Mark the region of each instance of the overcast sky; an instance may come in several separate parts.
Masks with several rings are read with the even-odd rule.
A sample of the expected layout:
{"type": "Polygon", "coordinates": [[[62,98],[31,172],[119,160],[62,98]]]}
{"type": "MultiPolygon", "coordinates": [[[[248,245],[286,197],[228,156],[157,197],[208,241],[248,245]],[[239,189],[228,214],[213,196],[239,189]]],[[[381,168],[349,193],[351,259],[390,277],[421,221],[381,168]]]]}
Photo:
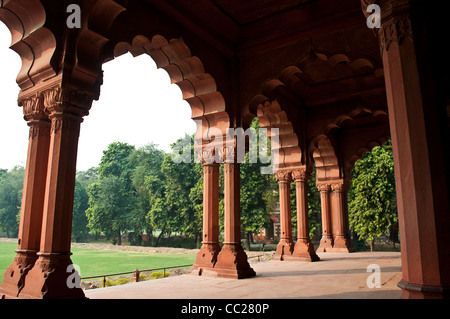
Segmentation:
{"type": "MultiPolygon", "coordinates": [[[[85,170],[94,166],[98,166],[103,152],[109,144],[116,141],[125,142],[139,147],[152,142],[159,145],[166,152],[170,150],[170,144],[186,134],[193,134],[195,130],[195,124],[191,117],[191,111],[187,102],[183,101],[181,92],[178,86],[170,84],[170,78],[164,70],[157,70],[154,62],[149,56],[145,55],[134,58],[127,54],[103,65],[104,77],[99,101],[94,101],[89,115],[84,118],[81,129],[78,153],[77,170],[85,170]]],[[[0,136],[0,168],[10,169],[16,165],[25,166],[26,160],[28,140],[28,127],[23,119],[22,109],[17,106],[17,100],[19,88],[15,80],[21,66],[20,58],[15,52],[9,49],[11,39],[9,31],[0,21],[0,105],[1,109],[0,136]]]]}

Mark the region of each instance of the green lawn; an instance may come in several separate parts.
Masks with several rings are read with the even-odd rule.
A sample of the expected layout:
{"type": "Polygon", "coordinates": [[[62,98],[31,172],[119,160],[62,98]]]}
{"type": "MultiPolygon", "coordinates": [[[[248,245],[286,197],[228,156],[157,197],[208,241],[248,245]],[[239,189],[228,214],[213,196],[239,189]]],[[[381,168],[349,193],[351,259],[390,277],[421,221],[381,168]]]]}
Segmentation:
{"type": "MultiPolygon", "coordinates": [[[[165,267],[192,264],[194,263],[196,254],[173,254],[151,253],[128,251],[119,251],[96,249],[72,247],[72,254],[71,258],[73,263],[79,265],[82,277],[92,276],[113,273],[133,271],[136,269],[144,270],[145,269],[165,267]]],[[[17,244],[8,242],[0,242],[0,282],[3,282],[3,274],[14,258],[17,244]]]]}

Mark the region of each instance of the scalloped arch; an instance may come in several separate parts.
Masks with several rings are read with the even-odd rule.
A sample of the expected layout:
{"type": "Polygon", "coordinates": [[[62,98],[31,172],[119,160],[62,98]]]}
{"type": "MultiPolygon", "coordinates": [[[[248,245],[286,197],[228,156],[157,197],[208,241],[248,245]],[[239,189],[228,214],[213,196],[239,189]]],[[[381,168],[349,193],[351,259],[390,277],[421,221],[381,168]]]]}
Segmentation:
{"type": "Polygon", "coordinates": [[[256,95],[250,103],[250,109],[254,112],[260,121],[260,127],[269,129],[268,136],[273,137],[273,129],[278,129],[278,143],[275,143],[275,140],[271,138],[272,142],[272,150],[277,150],[279,155],[278,166],[281,168],[302,166],[302,153],[297,135],[294,131],[293,126],[286,113],[276,99],[271,101],[263,95],[256,95]]]}
{"type": "Polygon", "coordinates": [[[169,41],[161,35],[154,35],[151,40],[142,35],[137,35],[132,39],[131,43],[125,42],[119,42],[114,47],[114,58],[129,52],[134,56],[144,54],[148,54],[155,62],[158,68],[164,69],[168,73],[172,84],[178,85],[182,92],[183,98],[190,105],[192,114],[191,118],[196,121],[197,125],[196,140],[203,143],[205,138],[209,140],[211,128],[215,130],[219,129],[225,137],[230,124],[230,119],[226,109],[225,101],[221,93],[217,90],[217,86],[214,79],[210,74],[206,73],[202,61],[197,57],[191,55],[191,52],[184,42],[182,38],[173,39],[169,41]]]}
{"type": "Polygon", "coordinates": [[[347,171],[351,171],[353,169],[355,162],[359,160],[363,157],[365,153],[371,152],[373,148],[377,146],[381,146],[387,142],[390,138],[386,136],[383,136],[379,138],[368,142],[366,145],[361,147],[357,149],[355,153],[347,159],[345,164],[345,168],[347,171]]]}
{"type": "Polygon", "coordinates": [[[17,82],[22,91],[31,87],[43,79],[56,75],[56,71],[51,67],[51,60],[55,51],[56,45],[56,40],[54,35],[49,29],[45,27],[46,17],[45,9],[39,0],[31,0],[26,2],[8,1],[0,1],[0,19],[7,26],[10,31],[12,39],[10,47],[13,50],[19,55],[22,61],[22,65],[16,79],[17,82]],[[33,11],[33,15],[28,13],[33,11]]]}

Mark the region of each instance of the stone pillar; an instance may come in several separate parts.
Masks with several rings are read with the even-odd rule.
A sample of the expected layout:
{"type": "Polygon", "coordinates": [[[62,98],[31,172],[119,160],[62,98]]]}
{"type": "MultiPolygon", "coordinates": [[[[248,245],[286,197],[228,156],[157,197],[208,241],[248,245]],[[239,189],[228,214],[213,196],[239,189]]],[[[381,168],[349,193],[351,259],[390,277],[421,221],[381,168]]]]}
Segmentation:
{"type": "Polygon", "coordinates": [[[247,256],[243,249],[241,244],[240,221],[240,163],[224,163],[224,241],[222,249],[217,258],[217,262],[214,269],[217,276],[240,279],[255,276],[255,272],[250,266],[247,260],[247,256]]]}
{"type": "Polygon", "coordinates": [[[82,289],[67,284],[67,280],[72,271],[68,271],[68,266],[72,264],[70,257],[73,202],[75,184],[76,164],[79,132],[83,114],[79,108],[66,101],[60,86],[44,91],[44,104],[51,120],[51,127],[50,144],[44,202],[40,247],[37,260],[25,279],[25,285],[19,295],[20,298],[84,298],[84,294],[82,289]]]}
{"type": "Polygon", "coordinates": [[[219,241],[219,164],[215,163],[209,164],[204,163],[203,166],[203,237],[202,246],[196,257],[196,260],[191,270],[191,273],[201,275],[204,271],[208,271],[215,267],[217,256],[220,250],[219,241]]]}
{"type": "Polygon", "coordinates": [[[292,255],[289,259],[307,261],[318,261],[320,259],[315,252],[314,247],[310,241],[309,232],[308,202],[308,186],[307,184],[309,177],[305,169],[301,169],[292,171],[292,177],[295,182],[296,186],[297,223],[297,240],[292,255]]]}
{"type": "Polygon", "coordinates": [[[275,176],[279,184],[280,215],[280,241],[277,247],[276,252],[273,258],[277,260],[284,260],[286,256],[290,256],[294,249],[294,243],[292,237],[291,213],[290,190],[291,176],[290,172],[286,171],[278,171],[275,176]]]}
{"type": "Polygon", "coordinates": [[[330,204],[330,192],[331,188],[329,184],[319,184],[317,186],[321,196],[321,202],[322,224],[322,238],[317,252],[322,252],[331,251],[333,246],[332,230],[330,204]]]}
{"type": "Polygon", "coordinates": [[[27,159],[23,191],[19,228],[17,253],[13,263],[9,266],[4,275],[4,279],[0,288],[0,297],[11,298],[17,297],[24,286],[25,279],[28,272],[33,266],[37,258],[37,253],[39,250],[46,181],[46,177],[50,137],[50,122],[44,111],[43,101],[39,95],[36,95],[21,102],[23,106],[24,117],[30,127],[27,159]]]}
{"type": "Polygon", "coordinates": [[[345,208],[346,203],[347,203],[345,199],[347,195],[347,193],[343,182],[331,184],[331,188],[332,192],[331,196],[332,214],[333,217],[332,222],[334,231],[333,234],[334,235],[333,242],[333,252],[347,252],[345,253],[353,252],[354,250],[351,240],[349,237],[349,231],[345,228],[349,226],[346,220],[346,216],[345,216],[347,212],[345,208]]]}
{"type": "MultiPolygon", "coordinates": [[[[450,172],[450,146],[446,108],[448,97],[448,90],[445,86],[448,69],[447,53],[443,35],[448,34],[448,19],[444,16],[449,12],[440,9],[427,1],[395,1],[385,0],[381,3],[381,27],[378,32],[383,62],[395,169],[397,200],[402,258],[402,279],[399,285],[403,290],[403,297],[441,297],[450,291],[450,172]]],[[[363,0],[363,9],[367,1],[363,0]]]]}

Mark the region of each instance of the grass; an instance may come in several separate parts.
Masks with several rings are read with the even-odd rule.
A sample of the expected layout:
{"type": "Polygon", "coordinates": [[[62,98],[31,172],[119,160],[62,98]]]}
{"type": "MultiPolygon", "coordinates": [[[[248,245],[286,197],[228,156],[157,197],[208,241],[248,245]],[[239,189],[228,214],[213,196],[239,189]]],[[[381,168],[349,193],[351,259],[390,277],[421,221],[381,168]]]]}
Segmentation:
{"type": "MultiPolygon", "coordinates": [[[[72,247],[72,254],[71,258],[73,263],[79,266],[82,277],[133,271],[136,269],[142,270],[146,269],[166,267],[193,264],[195,260],[195,254],[175,254],[149,253],[132,251],[108,250],[76,247],[72,247]]],[[[3,280],[3,274],[14,258],[17,244],[9,242],[0,242],[0,284],[3,280]]]]}

